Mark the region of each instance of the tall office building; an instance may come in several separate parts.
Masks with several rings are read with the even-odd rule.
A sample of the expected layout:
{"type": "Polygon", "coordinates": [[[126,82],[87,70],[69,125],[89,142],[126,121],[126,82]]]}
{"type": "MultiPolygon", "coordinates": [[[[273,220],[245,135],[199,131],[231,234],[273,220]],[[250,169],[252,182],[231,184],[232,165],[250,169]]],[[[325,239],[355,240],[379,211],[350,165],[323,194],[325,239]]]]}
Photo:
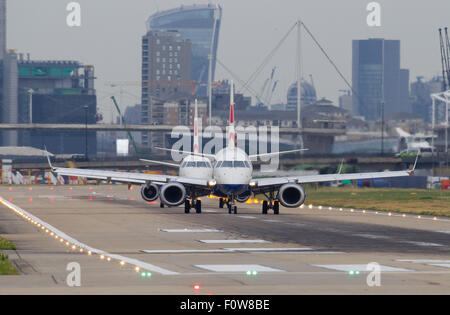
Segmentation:
{"type": "Polygon", "coordinates": [[[191,81],[192,80],[198,83],[196,91],[197,96],[205,97],[207,94],[207,88],[209,68],[209,57],[212,46],[212,56],[213,60],[212,67],[212,80],[214,80],[216,58],[222,14],[222,7],[211,4],[199,5],[182,6],[178,8],[159,12],[149,17],[147,24],[147,31],[160,31],[175,30],[179,32],[184,40],[192,43],[191,81]]]}
{"type": "MultiPolygon", "coordinates": [[[[180,33],[176,31],[149,31],[142,39],[142,110],[141,123],[157,125],[163,124],[163,104],[165,100],[171,100],[190,97],[194,86],[190,79],[191,73],[191,50],[192,44],[188,41],[183,40],[180,33]]],[[[154,133],[142,133],[142,143],[144,147],[155,146],[162,145],[162,135],[154,133]]]]}
{"type": "Polygon", "coordinates": [[[353,114],[363,116],[367,120],[376,120],[381,118],[382,112],[382,102],[384,102],[384,115],[401,112],[410,112],[409,97],[409,71],[400,69],[400,40],[372,39],[367,40],[353,40],[353,58],[352,79],[355,92],[353,96],[353,114]]]}

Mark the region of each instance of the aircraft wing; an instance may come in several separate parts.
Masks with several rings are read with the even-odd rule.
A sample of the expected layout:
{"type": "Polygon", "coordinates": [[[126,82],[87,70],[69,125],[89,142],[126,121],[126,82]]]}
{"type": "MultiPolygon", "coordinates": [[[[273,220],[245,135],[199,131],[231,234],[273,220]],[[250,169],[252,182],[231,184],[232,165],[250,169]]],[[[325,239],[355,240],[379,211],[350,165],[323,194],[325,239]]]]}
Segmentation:
{"type": "Polygon", "coordinates": [[[52,167],[52,171],[60,175],[67,176],[74,176],[86,178],[119,182],[134,184],[145,184],[148,182],[153,182],[161,185],[169,182],[174,181],[187,185],[209,187],[208,180],[175,176],[147,174],[142,173],[122,172],[113,171],[95,170],[88,169],[66,168],[52,167]]]}
{"type": "Polygon", "coordinates": [[[366,179],[398,177],[409,176],[413,175],[413,171],[408,171],[393,171],[377,172],[361,173],[339,174],[310,175],[306,176],[288,177],[266,178],[254,179],[251,181],[255,183],[255,189],[253,190],[258,190],[258,188],[268,188],[272,186],[276,187],[290,182],[294,182],[300,184],[308,183],[325,182],[348,180],[366,179]]]}

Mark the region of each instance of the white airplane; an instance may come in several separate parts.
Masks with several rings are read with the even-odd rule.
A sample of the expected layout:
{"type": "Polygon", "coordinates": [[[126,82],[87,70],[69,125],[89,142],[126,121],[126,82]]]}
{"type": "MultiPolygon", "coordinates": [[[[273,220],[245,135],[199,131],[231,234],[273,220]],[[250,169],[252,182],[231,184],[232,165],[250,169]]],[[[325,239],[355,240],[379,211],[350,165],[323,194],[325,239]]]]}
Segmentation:
{"type": "MultiPolygon", "coordinates": [[[[251,159],[263,156],[271,156],[301,151],[304,149],[255,155],[248,155],[237,146],[237,139],[235,130],[234,103],[233,87],[230,94],[230,124],[227,131],[227,147],[220,151],[216,155],[191,152],[183,152],[193,156],[213,159],[216,161],[213,172],[213,178],[194,178],[191,173],[182,173],[186,176],[156,175],[137,173],[65,168],[53,167],[48,159],[52,171],[60,175],[84,177],[94,179],[142,185],[141,192],[142,198],[147,201],[154,201],[159,197],[162,204],[172,207],[178,206],[186,202],[192,196],[202,196],[211,193],[221,198],[221,206],[227,204],[229,213],[237,213],[236,201],[241,202],[247,201],[252,194],[264,194],[267,199],[262,206],[262,213],[267,214],[269,209],[273,209],[274,214],[278,214],[280,202],[283,206],[290,208],[298,207],[304,203],[306,198],[306,193],[301,184],[308,183],[377,178],[412,176],[417,163],[417,159],[412,170],[363,173],[339,174],[277,177],[271,178],[252,178],[253,169],[251,159]]],[[[179,150],[163,149],[170,151],[177,151],[179,150]]]]}
{"type": "Polygon", "coordinates": [[[280,202],[283,206],[290,208],[298,207],[304,203],[306,198],[306,191],[300,184],[320,182],[333,182],[337,181],[376,178],[399,177],[412,175],[417,163],[417,158],[413,170],[407,171],[392,171],[365,173],[341,174],[301,176],[266,178],[257,179],[252,177],[253,169],[251,159],[263,156],[273,156],[301,151],[304,149],[255,155],[247,155],[246,152],[237,146],[237,139],[235,129],[233,84],[231,82],[230,105],[230,118],[229,125],[227,129],[227,147],[220,151],[215,155],[205,155],[216,161],[214,168],[214,179],[216,183],[212,188],[213,195],[221,197],[220,206],[222,208],[226,202],[228,207],[229,213],[237,213],[236,201],[241,202],[246,202],[252,194],[264,194],[267,199],[262,205],[262,213],[267,214],[269,209],[273,209],[274,214],[278,214],[280,202]]]}
{"type": "MultiPolygon", "coordinates": [[[[180,164],[170,163],[145,159],[139,159],[144,162],[179,168],[179,176],[186,178],[203,179],[212,182],[213,176],[213,170],[210,159],[200,155],[199,140],[198,108],[197,100],[195,100],[194,115],[194,128],[193,151],[192,153],[183,158],[180,164]]],[[[201,200],[197,198],[208,195],[211,191],[207,189],[194,189],[190,188],[187,192],[187,196],[184,202],[185,204],[185,213],[189,213],[191,208],[195,208],[197,213],[201,213],[201,200]]],[[[151,195],[154,201],[158,196],[158,184],[151,184],[147,187],[145,186],[141,189],[145,190],[143,196],[147,195],[151,195]]],[[[161,207],[164,207],[164,203],[161,200],[161,207]]]]}

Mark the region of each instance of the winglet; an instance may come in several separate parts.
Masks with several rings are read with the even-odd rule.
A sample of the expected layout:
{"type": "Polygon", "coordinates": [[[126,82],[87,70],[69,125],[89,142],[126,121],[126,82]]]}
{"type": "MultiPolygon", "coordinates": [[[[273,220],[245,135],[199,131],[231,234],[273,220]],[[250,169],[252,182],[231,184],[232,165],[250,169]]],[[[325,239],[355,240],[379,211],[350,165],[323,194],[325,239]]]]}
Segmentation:
{"type": "Polygon", "coordinates": [[[50,158],[49,153],[47,150],[45,144],[44,146],[44,150],[45,148],[46,155],[49,165],[52,170],[54,170],[54,167],[52,166],[50,158]]]}

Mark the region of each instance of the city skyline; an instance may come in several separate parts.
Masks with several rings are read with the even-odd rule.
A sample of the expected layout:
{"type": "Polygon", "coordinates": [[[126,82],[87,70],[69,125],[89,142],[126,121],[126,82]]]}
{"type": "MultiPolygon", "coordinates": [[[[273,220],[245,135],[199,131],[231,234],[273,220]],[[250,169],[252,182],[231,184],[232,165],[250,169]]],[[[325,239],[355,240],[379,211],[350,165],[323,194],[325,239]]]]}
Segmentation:
{"type": "MultiPolygon", "coordinates": [[[[447,22],[445,14],[450,8],[450,3],[439,0],[429,3],[401,0],[395,2],[379,1],[382,9],[382,27],[369,28],[366,23],[368,1],[349,0],[345,6],[328,0],[303,2],[285,0],[281,6],[278,2],[248,0],[244,1],[212,1],[213,5],[219,3],[223,8],[223,17],[218,54],[218,58],[245,82],[265,57],[296,21],[300,17],[321,43],[349,81],[351,81],[351,41],[355,39],[381,38],[402,40],[401,67],[411,69],[411,82],[419,75],[431,77],[440,73],[439,43],[437,30],[447,22]],[[256,7],[259,19],[252,18],[256,7]]],[[[107,81],[140,81],[140,41],[148,17],[156,12],[178,7],[182,4],[205,3],[198,1],[151,1],[135,0],[132,6],[128,3],[112,3],[101,0],[95,2],[80,0],[82,11],[82,28],[70,28],[65,24],[67,3],[54,0],[43,0],[33,4],[24,0],[8,1],[8,48],[23,53],[31,53],[32,59],[74,59],[96,66],[99,106],[107,122],[112,108],[108,97],[114,94],[122,101],[121,108],[140,103],[139,88],[125,87],[122,91],[104,86],[107,81]]],[[[308,37],[303,34],[303,75],[306,79],[311,73],[316,83],[318,98],[326,97],[337,104],[338,90],[347,87],[308,37]]],[[[260,89],[273,66],[278,66],[280,85],[273,98],[274,102],[285,101],[287,88],[295,81],[295,35],[291,34],[287,41],[262,72],[252,86],[256,90],[260,89]]],[[[232,77],[221,67],[217,66],[216,80],[232,77]]]]}

